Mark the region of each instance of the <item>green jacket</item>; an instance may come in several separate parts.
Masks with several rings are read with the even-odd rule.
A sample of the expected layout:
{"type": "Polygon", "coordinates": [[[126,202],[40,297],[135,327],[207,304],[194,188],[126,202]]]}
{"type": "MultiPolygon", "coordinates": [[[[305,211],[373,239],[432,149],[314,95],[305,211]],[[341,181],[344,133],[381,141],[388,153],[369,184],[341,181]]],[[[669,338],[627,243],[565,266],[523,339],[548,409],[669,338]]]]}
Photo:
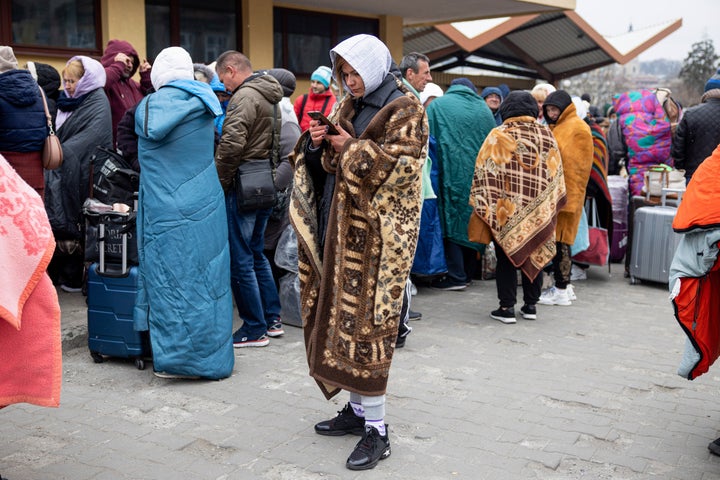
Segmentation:
{"type": "Polygon", "coordinates": [[[481,245],[469,241],[467,232],[469,220],[473,210],[468,203],[474,172],[476,157],[488,133],[496,126],[493,114],[483,99],[468,87],[461,85],[451,85],[442,97],[436,99],[428,106],[427,111],[430,133],[437,141],[437,157],[439,173],[439,192],[437,192],[444,237],[458,244],[480,250],[481,245]]]}

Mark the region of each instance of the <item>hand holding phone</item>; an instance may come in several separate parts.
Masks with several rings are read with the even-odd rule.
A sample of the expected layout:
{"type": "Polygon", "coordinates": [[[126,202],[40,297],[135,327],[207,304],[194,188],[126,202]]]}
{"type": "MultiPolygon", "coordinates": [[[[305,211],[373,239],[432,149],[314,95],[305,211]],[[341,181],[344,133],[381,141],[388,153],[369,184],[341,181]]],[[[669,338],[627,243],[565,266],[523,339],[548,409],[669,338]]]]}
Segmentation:
{"type": "Polygon", "coordinates": [[[322,124],[328,126],[327,134],[331,135],[337,135],[340,133],[335,126],[322,112],[318,111],[308,111],[308,116],[313,119],[318,121],[322,124]]]}

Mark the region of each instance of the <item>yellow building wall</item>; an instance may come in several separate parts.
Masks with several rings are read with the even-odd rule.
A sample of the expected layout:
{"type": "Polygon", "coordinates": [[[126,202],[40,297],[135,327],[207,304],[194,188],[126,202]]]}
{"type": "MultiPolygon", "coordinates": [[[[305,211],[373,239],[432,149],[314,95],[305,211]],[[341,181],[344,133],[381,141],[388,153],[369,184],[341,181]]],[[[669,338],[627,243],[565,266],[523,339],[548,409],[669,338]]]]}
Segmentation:
{"type": "Polygon", "coordinates": [[[103,47],[112,39],[118,39],[127,41],[135,48],[141,61],[147,57],[146,44],[145,5],[145,0],[101,0],[101,11],[102,39],[103,47]]]}

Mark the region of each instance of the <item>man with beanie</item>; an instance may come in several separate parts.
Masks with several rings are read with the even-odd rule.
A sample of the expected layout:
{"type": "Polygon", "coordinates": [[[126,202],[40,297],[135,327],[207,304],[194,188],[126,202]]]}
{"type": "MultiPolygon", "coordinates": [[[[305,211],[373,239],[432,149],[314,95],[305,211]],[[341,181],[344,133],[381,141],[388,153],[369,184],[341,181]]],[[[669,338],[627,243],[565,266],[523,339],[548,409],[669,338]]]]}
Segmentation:
{"type": "Polygon", "coordinates": [[[129,42],[121,40],[110,40],[101,59],[106,75],[105,91],[111,107],[113,136],[113,147],[117,140],[117,128],[118,124],[127,110],[136,105],[146,95],[152,91],[152,85],[150,76],[151,66],[146,59],[141,62],[135,49],[129,42]],[[141,81],[140,84],[132,78],[139,69],[141,81]]]}
{"type": "Polygon", "coordinates": [[[294,108],[300,127],[303,132],[307,130],[311,119],[306,113],[310,111],[319,111],[328,116],[332,110],[336,102],[335,96],[330,88],[332,77],[332,72],[330,68],[325,66],[320,66],[315,70],[311,76],[311,84],[309,92],[297,98],[294,105],[294,108]]]}
{"type": "Polygon", "coordinates": [[[573,296],[568,288],[572,265],[570,249],[575,240],[586,198],[586,189],[591,172],[593,160],[593,142],[591,130],[587,123],[578,116],[575,105],[567,91],[558,90],[549,94],[543,104],[544,116],[556,140],[561,156],[567,197],[567,201],[558,214],[556,229],[556,254],[552,263],[555,285],[542,294],[538,303],[544,305],[555,305],[568,306],[572,304],[573,296]]]}
{"type": "Polygon", "coordinates": [[[720,68],[706,83],[700,104],[686,110],[683,115],[673,137],[671,155],[674,159],[674,164],[676,168],[685,170],[686,181],[690,181],[692,175],[705,158],[709,157],[713,151],[720,143],[720,68]]]}
{"type": "Polygon", "coordinates": [[[8,46],[0,46],[0,152],[26,183],[36,190],[40,197],[44,199],[44,176],[42,162],[43,143],[49,132],[40,88],[29,72],[18,68],[18,64],[12,48],[8,46]]]}
{"type": "Polygon", "coordinates": [[[468,78],[458,78],[453,80],[443,96],[433,101],[427,108],[427,112],[430,134],[436,141],[439,178],[437,194],[443,233],[447,272],[443,278],[435,280],[430,284],[434,289],[463,291],[473,278],[475,266],[477,262],[477,252],[481,250],[482,245],[469,241],[467,228],[473,209],[468,203],[473,177],[476,157],[488,133],[496,126],[492,113],[483,99],[479,96],[473,83],[468,78]]]}

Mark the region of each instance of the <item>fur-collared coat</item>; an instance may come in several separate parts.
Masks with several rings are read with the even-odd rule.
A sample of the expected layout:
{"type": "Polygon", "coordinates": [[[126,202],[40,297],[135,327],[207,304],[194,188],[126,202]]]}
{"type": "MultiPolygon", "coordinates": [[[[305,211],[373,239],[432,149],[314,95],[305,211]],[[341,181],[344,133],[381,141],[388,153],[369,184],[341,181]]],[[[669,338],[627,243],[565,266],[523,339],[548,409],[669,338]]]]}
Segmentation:
{"type": "Polygon", "coordinates": [[[314,377],[328,400],[342,389],[370,396],[384,395],[395,344],[404,288],[413,262],[421,211],[421,173],[427,153],[428,125],[422,106],[413,94],[398,85],[402,95],[388,103],[379,103],[377,112],[363,132],[356,133],[351,121],[355,116],[355,101],[349,95],[343,100],[332,119],[355,138],[346,143],[342,152],[332,155],[326,150],[322,160],[324,170],[335,175],[335,186],[322,250],[322,233],[319,228],[318,197],[306,162],[305,149],[309,136],[307,132],[301,137],[294,152],[295,182],[290,210],[291,219],[297,233],[301,290],[301,310],[310,375],[314,377]]]}
{"type": "Polygon", "coordinates": [[[570,104],[561,114],[556,124],[549,125],[556,140],[561,154],[567,197],[567,202],[558,215],[556,231],[556,241],[562,243],[570,245],[574,243],[585,202],[586,190],[593,163],[593,142],[590,127],[578,117],[574,104],[570,104]]]}

